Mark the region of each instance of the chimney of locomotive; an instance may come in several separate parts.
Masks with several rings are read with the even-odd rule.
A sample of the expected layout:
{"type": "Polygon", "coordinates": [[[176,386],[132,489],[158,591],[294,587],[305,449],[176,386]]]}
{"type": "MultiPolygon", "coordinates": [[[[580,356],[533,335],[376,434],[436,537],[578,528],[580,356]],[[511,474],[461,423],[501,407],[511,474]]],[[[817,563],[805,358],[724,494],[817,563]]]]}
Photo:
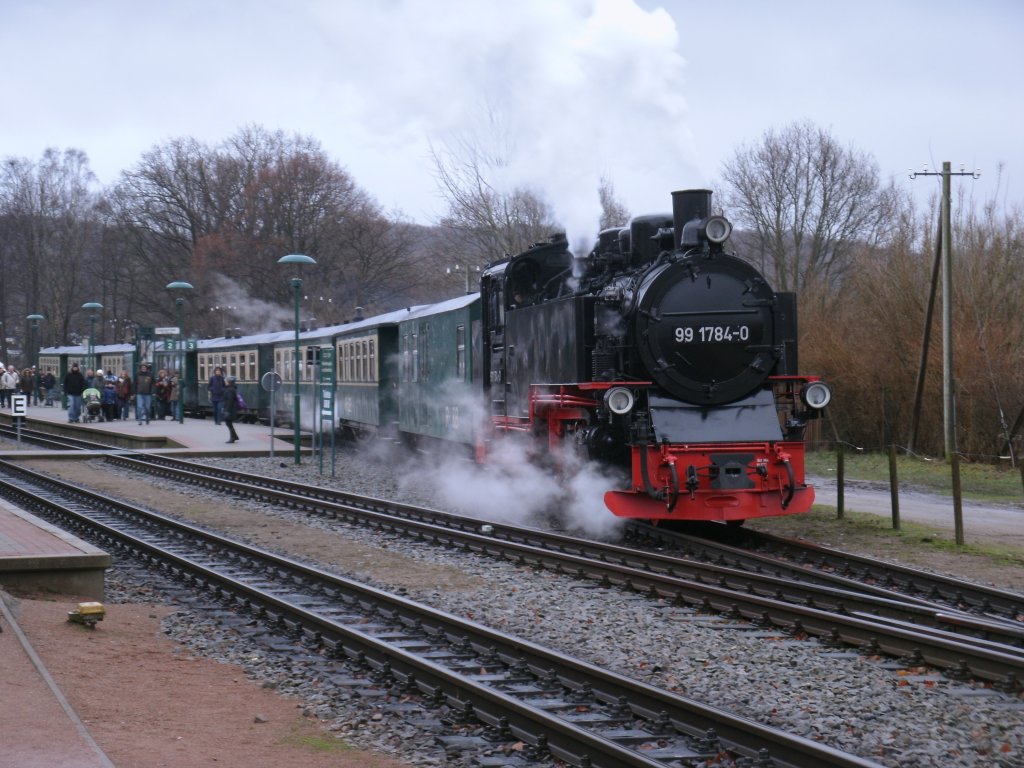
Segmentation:
{"type": "Polygon", "coordinates": [[[681,244],[683,228],[689,222],[695,219],[703,219],[710,216],[712,191],[706,189],[679,190],[672,193],[674,236],[675,249],[679,249],[681,244]]]}

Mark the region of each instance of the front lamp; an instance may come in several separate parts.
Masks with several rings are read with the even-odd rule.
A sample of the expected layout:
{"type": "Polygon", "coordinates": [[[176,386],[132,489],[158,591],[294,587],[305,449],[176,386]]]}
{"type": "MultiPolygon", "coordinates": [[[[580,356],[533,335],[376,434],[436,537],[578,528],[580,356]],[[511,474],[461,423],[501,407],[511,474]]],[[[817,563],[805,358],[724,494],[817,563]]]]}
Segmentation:
{"type": "Polygon", "coordinates": [[[712,216],[706,220],[704,227],[707,239],[712,243],[719,244],[727,240],[731,233],[732,229],[731,223],[724,216],[712,216]]]}
{"type": "Polygon", "coordinates": [[[630,412],[634,406],[635,400],[634,396],[631,390],[625,387],[618,386],[610,388],[604,395],[604,404],[611,412],[617,415],[623,415],[630,412]]]}
{"type": "Polygon", "coordinates": [[[817,381],[809,384],[803,387],[800,393],[801,399],[806,406],[813,409],[818,410],[824,409],[830,402],[832,395],[830,388],[823,382],[817,381]]]}

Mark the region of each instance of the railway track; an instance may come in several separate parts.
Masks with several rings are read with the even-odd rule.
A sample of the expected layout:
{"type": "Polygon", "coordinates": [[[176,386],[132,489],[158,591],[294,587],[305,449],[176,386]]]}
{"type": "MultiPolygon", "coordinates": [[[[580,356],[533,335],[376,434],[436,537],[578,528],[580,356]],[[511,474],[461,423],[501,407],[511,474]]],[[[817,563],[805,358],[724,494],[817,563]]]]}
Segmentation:
{"type": "Polygon", "coordinates": [[[235,472],[165,457],[119,454],[107,457],[106,461],[232,495],[258,499],[272,504],[464,550],[632,590],[707,612],[714,612],[800,637],[810,635],[835,645],[851,645],[864,654],[893,656],[908,665],[929,664],[955,677],[984,679],[1008,690],[1017,690],[1024,675],[1024,628],[1019,623],[990,616],[977,616],[919,598],[905,597],[878,587],[860,585],[832,574],[819,574],[792,566],[768,572],[763,563],[756,569],[742,569],[581,539],[554,532],[483,522],[477,519],[347,494],[333,490],[235,472]]]}
{"type": "Polygon", "coordinates": [[[91,440],[24,427],[19,428],[10,424],[0,424],[0,438],[12,441],[20,440],[43,449],[68,451],[69,450],[87,450],[98,451],[119,449],[107,443],[96,440],[91,440]]]}
{"type": "Polygon", "coordinates": [[[521,756],[499,764],[527,764],[553,758],[578,766],[682,766],[711,761],[724,765],[868,767],[877,764],[759,724],[571,658],[538,645],[315,568],[130,505],[117,502],[2,461],[3,493],[10,499],[122,557],[138,559],[196,591],[231,613],[300,642],[322,655],[324,665],[356,670],[352,685],[366,686],[376,696],[417,697],[441,711],[454,729],[441,739],[449,751],[514,754],[512,743],[526,744],[521,756]],[[488,726],[483,736],[460,736],[457,725],[478,720],[488,726]]]}
{"type": "Polygon", "coordinates": [[[899,565],[757,531],[716,525],[693,525],[694,535],[634,522],[630,527],[633,540],[645,541],[695,557],[751,571],[776,573],[790,578],[819,579],[837,584],[856,584],[866,590],[877,587],[879,591],[909,599],[942,604],[956,610],[974,613],[988,618],[1004,619],[1024,627],[1024,595],[922,571],[899,565]]]}

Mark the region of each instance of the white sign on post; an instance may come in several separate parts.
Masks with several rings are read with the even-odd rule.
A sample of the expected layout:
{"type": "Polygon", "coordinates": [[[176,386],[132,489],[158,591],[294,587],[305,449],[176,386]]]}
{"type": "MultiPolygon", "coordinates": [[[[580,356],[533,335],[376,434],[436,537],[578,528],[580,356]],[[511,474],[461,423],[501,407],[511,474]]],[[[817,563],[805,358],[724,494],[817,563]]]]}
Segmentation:
{"type": "Polygon", "coordinates": [[[28,396],[24,395],[13,395],[11,398],[11,411],[13,417],[23,417],[27,416],[28,400],[28,396]]]}
{"type": "Polygon", "coordinates": [[[154,330],[154,334],[158,336],[176,336],[180,334],[180,327],[156,327],[154,330]]]}

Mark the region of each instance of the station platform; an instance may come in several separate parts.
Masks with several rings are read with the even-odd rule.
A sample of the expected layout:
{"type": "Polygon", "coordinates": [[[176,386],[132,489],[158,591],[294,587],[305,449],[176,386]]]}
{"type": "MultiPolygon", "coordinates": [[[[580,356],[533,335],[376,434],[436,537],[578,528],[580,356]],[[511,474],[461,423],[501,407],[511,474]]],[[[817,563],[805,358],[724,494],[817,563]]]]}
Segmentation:
{"type": "Polygon", "coordinates": [[[0,498],[0,585],[7,589],[22,588],[51,592],[82,595],[101,602],[104,594],[104,572],[111,564],[111,556],[97,548],[5,501],[0,498]]]}
{"type": "MultiPolygon", "coordinates": [[[[25,429],[110,442],[118,447],[112,450],[140,450],[189,458],[209,456],[279,456],[284,460],[294,455],[294,434],[290,429],[253,424],[234,424],[239,440],[228,445],[228,427],[214,424],[212,419],[185,418],[181,423],[168,419],[139,424],[135,420],[68,424],[67,411],[59,407],[29,406],[28,415],[21,423],[25,429]]],[[[0,499],[0,586],[35,589],[85,595],[97,600],[103,600],[103,572],[110,564],[110,556],[0,499]]],[[[105,451],[59,451],[42,449],[28,442],[0,442],[0,459],[36,459],[83,460],[102,455],[105,451]]],[[[300,433],[300,452],[307,454],[311,451],[311,435],[300,433]]],[[[13,420],[9,411],[0,412],[0,423],[11,424],[13,420]]]]}
{"type": "MultiPolygon", "coordinates": [[[[226,425],[216,425],[212,419],[185,418],[181,423],[170,418],[139,424],[133,418],[125,421],[68,423],[68,411],[58,406],[41,406],[29,406],[27,417],[23,420],[24,428],[88,439],[97,434],[103,434],[102,441],[109,441],[121,449],[155,451],[168,454],[213,455],[268,455],[273,451],[275,455],[292,456],[294,432],[288,427],[238,423],[234,425],[240,441],[232,444],[227,443],[229,435],[226,425]]],[[[18,446],[0,445],[0,457],[34,452],[42,456],[58,456],[54,451],[40,450],[27,442],[18,446]]],[[[312,436],[306,432],[300,434],[300,449],[304,454],[311,451],[312,436]]],[[[0,411],[0,423],[9,425],[14,423],[9,410],[0,411]]]]}
{"type": "MultiPolygon", "coordinates": [[[[16,599],[4,593],[45,593],[73,597],[67,608],[72,608],[77,600],[104,600],[104,575],[112,556],[0,498],[0,655],[3,673],[0,677],[0,700],[17,704],[0,708],[0,765],[22,768],[114,768],[114,764],[99,747],[34,649],[30,634],[22,630],[14,609],[16,599]]],[[[66,410],[59,407],[30,406],[22,425],[27,429],[111,442],[120,450],[140,450],[189,458],[208,456],[274,456],[286,461],[294,455],[294,432],[289,428],[235,423],[239,441],[228,445],[228,428],[209,419],[162,420],[139,425],[136,420],[69,424],[66,410]]],[[[4,441],[0,443],[0,459],[24,459],[86,460],[106,451],[59,451],[42,449],[29,443],[4,441]]],[[[300,452],[311,453],[311,435],[300,435],[300,452]]],[[[0,423],[13,424],[9,409],[0,410],[0,423]]]]}

